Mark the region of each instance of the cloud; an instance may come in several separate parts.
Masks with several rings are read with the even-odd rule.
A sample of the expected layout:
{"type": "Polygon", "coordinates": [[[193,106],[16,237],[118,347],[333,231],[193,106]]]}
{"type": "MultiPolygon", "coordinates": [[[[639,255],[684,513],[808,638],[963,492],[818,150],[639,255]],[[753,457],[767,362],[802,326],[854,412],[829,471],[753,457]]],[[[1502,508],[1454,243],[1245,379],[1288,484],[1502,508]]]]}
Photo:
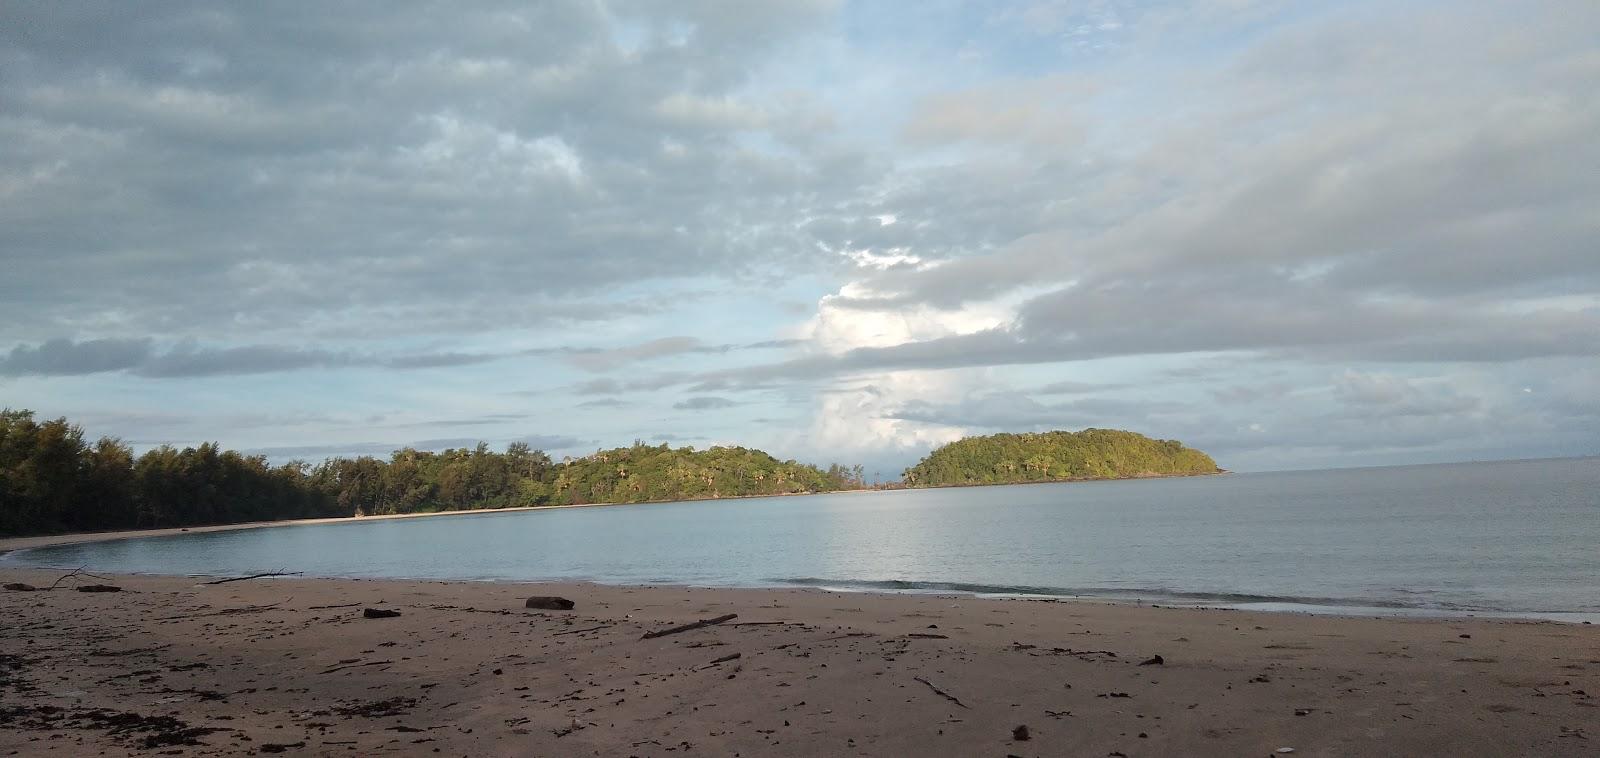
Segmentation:
{"type": "Polygon", "coordinates": [[[136,367],[146,362],[151,356],[152,345],[149,339],[103,339],[78,342],[57,337],[35,346],[17,345],[0,362],[0,375],[18,376],[22,375],[73,376],[123,370],[136,367]]]}
{"type": "Polygon", "coordinates": [[[730,408],[740,404],[737,402],[726,398],[715,396],[698,396],[674,403],[673,408],[677,410],[712,410],[730,408]]]}

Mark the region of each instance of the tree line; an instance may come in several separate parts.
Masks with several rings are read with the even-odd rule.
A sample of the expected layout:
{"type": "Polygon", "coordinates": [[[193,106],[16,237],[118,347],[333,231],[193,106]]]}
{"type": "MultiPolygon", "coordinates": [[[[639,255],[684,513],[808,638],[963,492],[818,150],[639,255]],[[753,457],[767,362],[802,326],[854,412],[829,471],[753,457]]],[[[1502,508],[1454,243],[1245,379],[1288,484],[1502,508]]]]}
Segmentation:
{"type": "Polygon", "coordinates": [[[1174,440],[1158,440],[1128,431],[1089,428],[1079,432],[1060,431],[967,437],[938,448],[902,474],[907,487],[994,484],[1167,476],[1217,473],[1219,469],[1211,457],[1174,440]]]}
{"type": "Polygon", "coordinates": [[[559,462],[519,441],[496,453],[486,445],[436,452],[402,449],[383,459],[368,456],[271,464],[266,457],[221,449],[215,442],[181,449],[163,445],[136,456],[131,447],[113,437],[87,442],[82,429],[63,418],[38,422],[30,410],[0,410],[0,533],[9,535],[222,524],[265,520],[409,513],[524,506],[638,502],[832,491],[865,487],[861,466],[820,468],[741,447],[681,448],[639,443],[559,462]]]}

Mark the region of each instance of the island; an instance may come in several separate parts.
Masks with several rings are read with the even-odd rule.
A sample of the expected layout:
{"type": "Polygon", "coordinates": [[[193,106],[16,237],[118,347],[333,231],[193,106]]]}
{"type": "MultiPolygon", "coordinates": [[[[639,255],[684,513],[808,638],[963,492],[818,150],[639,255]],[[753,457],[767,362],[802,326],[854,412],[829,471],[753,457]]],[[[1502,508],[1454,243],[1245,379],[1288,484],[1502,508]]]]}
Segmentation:
{"type": "Polygon", "coordinates": [[[1090,428],[1078,432],[1060,431],[966,437],[938,448],[902,474],[906,487],[960,486],[1200,475],[1221,473],[1213,458],[1174,440],[1159,440],[1129,431],[1090,428]]]}

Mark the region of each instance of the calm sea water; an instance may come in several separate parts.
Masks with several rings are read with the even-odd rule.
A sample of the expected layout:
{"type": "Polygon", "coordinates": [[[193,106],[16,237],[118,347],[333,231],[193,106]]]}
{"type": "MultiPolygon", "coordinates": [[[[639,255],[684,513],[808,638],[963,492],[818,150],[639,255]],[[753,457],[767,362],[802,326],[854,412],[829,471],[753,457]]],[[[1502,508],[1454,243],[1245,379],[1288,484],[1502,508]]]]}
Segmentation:
{"type": "Polygon", "coordinates": [[[1398,613],[1495,613],[1600,620],[1600,459],[1569,459],[1106,482],[926,490],[588,508],[341,523],[135,539],[21,551],[0,557],[8,565],[88,567],[106,572],[225,575],[287,568],[315,576],[509,580],[589,580],[607,583],[665,583],[710,586],[811,586],[850,589],[1106,597],[1161,603],[1363,612],[1376,608],[1398,613]]]}

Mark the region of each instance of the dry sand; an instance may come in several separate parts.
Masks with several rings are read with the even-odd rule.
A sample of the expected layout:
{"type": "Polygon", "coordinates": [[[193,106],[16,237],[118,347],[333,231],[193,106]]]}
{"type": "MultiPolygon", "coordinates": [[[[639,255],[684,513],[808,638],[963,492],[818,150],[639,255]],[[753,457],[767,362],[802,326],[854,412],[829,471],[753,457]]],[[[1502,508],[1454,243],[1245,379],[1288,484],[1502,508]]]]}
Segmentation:
{"type": "MultiPolygon", "coordinates": [[[[662,587],[267,579],[208,586],[175,577],[114,577],[122,593],[0,592],[0,755],[184,754],[429,755],[643,755],[1268,756],[1287,746],[1297,755],[1595,755],[1600,738],[1600,635],[1597,627],[1532,621],[1371,619],[940,596],[846,594],[807,590],[723,590],[662,587]],[[732,612],[732,622],[644,641],[642,633],[732,612]],[[537,593],[576,600],[574,612],[524,610],[522,600],[537,593]],[[363,619],[364,608],[397,609],[399,618],[363,619]]],[[[60,572],[3,570],[0,581],[50,585],[60,572]]]]}

